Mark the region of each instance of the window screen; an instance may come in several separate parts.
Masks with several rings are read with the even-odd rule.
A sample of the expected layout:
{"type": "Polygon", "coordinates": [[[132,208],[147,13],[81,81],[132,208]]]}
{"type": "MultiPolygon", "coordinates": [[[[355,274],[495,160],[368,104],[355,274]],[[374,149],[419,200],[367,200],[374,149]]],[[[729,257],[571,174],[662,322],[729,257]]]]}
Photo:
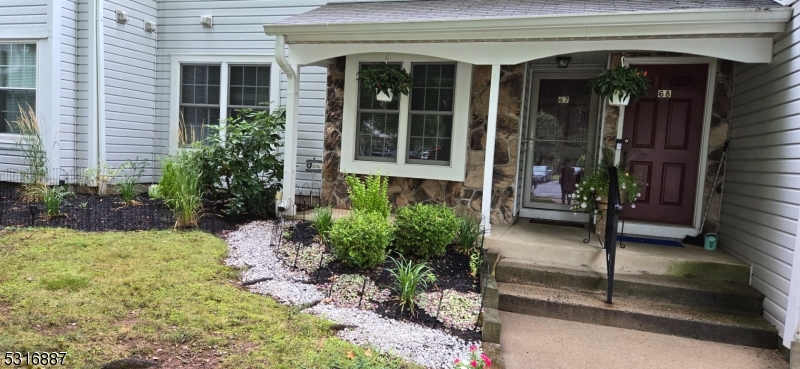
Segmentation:
{"type": "MultiPolygon", "coordinates": [[[[357,136],[356,151],[356,159],[360,160],[383,161],[396,161],[399,119],[399,95],[395,94],[391,102],[381,102],[376,99],[376,91],[361,85],[359,91],[357,136]]],[[[400,64],[392,64],[398,68],[402,68],[400,64]]],[[[361,68],[370,65],[362,63],[361,68]]]]}
{"type": "Polygon", "coordinates": [[[181,125],[180,140],[181,144],[187,144],[205,139],[209,134],[207,125],[218,125],[220,114],[220,65],[183,65],[181,76],[181,90],[180,119],[181,125]]]}
{"type": "Polygon", "coordinates": [[[20,109],[36,109],[36,44],[0,44],[0,133],[20,133],[16,122],[20,113],[20,109]]]}
{"type": "Polygon", "coordinates": [[[455,64],[433,64],[426,63],[412,65],[413,86],[410,97],[409,131],[408,154],[407,161],[411,163],[442,165],[450,165],[453,122],[453,108],[454,94],[455,64]]]}
{"type": "Polygon", "coordinates": [[[258,109],[268,109],[270,101],[270,66],[231,66],[229,72],[229,94],[228,117],[233,116],[235,111],[245,108],[258,109]]]}

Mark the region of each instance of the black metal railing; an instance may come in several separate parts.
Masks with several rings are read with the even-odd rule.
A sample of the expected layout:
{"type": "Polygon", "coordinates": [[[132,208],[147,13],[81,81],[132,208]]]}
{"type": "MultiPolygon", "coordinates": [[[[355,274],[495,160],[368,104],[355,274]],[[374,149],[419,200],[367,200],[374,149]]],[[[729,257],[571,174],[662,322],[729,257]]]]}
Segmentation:
{"type": "Polygon", "coordinates": [[[612,304],[615,262],[617,239],[617,232],[619,220],[619,216],[622,208],[621,204],[619,184],[617,168],[612,166],[608,168],[609,180],[609,184],[608,207],[605,215],[606,219],[606,223],[604,248],[606,252],[606,256],[608,280],[607,303],[612,304]]]}

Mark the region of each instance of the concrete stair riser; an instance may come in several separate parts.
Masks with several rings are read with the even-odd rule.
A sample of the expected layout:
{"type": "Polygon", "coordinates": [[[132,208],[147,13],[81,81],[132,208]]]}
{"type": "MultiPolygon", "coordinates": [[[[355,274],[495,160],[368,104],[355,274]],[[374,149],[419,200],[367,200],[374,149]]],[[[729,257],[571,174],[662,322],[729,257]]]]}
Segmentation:
{"type": "Polygon", "coordinates": [[[499,310],[523,314],[602,325],[665,334],[732,344],[775,349],[777,342],[777,336],[775,330],[753,328],[719,324],[705,321],[695,321],[628,311],[622,311],[614,310],[613,306],[603,307],[582,306],[560,301],[532,298],[521,296],[504,294],[501,287],[499,302],[499,310]]]}
{"type": "MultiPolygon", "coordinates": [[[[661,276],[636,276],[617,274],[614,285],[614,296],[627,297],[636,297],[649,300],[743,314],[761,315],[763,311],[763,296],[749,286],[727,282],[715,281],[707,281],[661,276]]],[[[557,288],[561,287],[606,293],[607,281],[605,274],[540,266],[503,260],[497,266],[497,282],[538,285],[557,288]]]]}

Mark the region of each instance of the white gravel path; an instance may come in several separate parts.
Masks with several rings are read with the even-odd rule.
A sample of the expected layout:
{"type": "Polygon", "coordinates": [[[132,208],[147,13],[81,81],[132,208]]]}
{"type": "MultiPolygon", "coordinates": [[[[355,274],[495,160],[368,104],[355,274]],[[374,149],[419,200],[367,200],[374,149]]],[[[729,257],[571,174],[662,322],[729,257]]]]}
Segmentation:
{"type": "MultiPolygon", "coordinates": [[[[452,368],[453,360],[457,357],[465,358],[469,356],[469,346],[476,343],[467,342],[444,332],[416,324],[385,318],[373,312],[351,308],[343,308],[321,303],[305,311],[328,319],[336,323],[353,326],[357,328],[341,330],[337,335],[346,341],[363,346],[371,347],[383,353],[390,353],[429,368],[441,369],[452,368]]],[[[244,282],[260,278],[273,278],[249,287],[252,292],[271,296],[281,302],[294,305],[312,304],[324,299],[324,292],[317,289],[317,285],[302,283],[311,279],[304,272],[293,270],[283,264],[276,254],[277,246],[270,244],[276,234],[283,233],[271,222],[254,222],[243,226],[228,235],[229,256],[225,263],[231,266],[247,269],[242,276],[244,282]]]]}

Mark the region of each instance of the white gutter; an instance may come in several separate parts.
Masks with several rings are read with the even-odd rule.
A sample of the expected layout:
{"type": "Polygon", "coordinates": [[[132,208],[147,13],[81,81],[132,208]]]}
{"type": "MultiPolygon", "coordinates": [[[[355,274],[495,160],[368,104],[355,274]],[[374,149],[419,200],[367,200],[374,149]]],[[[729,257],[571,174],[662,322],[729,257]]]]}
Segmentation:
{"type": "Polygon", "coordinates": [[[264,31],[270,35],[285,34],[290,42],[324,42],[345,41],[349,42],[391,40],[488,40],[506,38],[523,38],[530,39],[553,38],[565,40],[593,37],[616,37],[701,34],[745,34],[782,33],[792,14],[792,9],[787,7],[776,7],[771,9],[749,8],[727,9],[702,9],[594,14],[566,14],[513,17],[449,19],[410,21],[390,21],[357,23],[275,24],[264,24],[264,31]]]}
{"type": "Polygon", "coordinates": [[[297,144],[299,92],[299,79],[298,75],[299,69],[297,65],[293,65],[288,62],[285,56],[285,35],[276,35],[275,46],[275,56],[276,62],[287,76],[287,85],[286,118],[284,141],[284,164],[282,200],[278,207],[286,210],[282,211],[284,215],[293,215],[295,208],[293,202],[295,198],[295,191],[297,151],[297,144]]]}
{"type": "Polygon", "coordinates": [[[93,42],[90,48],[90,108],[89,113],[90,119],[88,159],[89,167],[95,167],[101,170],[105,157],[106,148],[105,125],[105,94],[104,71],[104,33],[103,18],[104,0],[96,0],[92,9],[94,21],[91,30],[91,38],[93,42]],[[93,122],[94,127],[90,127],[93,122]]]}

